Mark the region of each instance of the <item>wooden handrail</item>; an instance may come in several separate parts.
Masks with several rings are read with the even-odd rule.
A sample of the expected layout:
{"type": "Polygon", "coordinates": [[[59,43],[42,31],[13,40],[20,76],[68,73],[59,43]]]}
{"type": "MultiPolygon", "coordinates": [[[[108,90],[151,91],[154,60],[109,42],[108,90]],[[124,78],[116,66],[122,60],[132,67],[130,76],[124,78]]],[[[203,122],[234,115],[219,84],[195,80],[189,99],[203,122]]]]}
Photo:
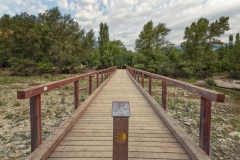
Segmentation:
{"type": "Polygon", "coordinates": [[[100,73],[101,77],[101,82],[105,81],[107,77],[114,72],[117,68],[118,67],[114,66],[109,68],[92,72],[74,77],[46,84],[33,87],[30,88],[17,91],[17,99],[23,99],[30,98],[30,110],[31,140],[31,152],[33,152],[42,142],[42,135],[41,114],[41,94],[49,91],[66,85],[70,83],[74,83],[74,107],[75,111],[78,108],[79,104],[79,80],[89,77],[89,95],[93,94],[92,93],[92,76],[96,74],[97,80],[97,87],[99,87],[99,81],[98,79],[100,73]],[[106,72],[108,76],[105,74],[106,72]]]}
{"type": "Polygon", "coordinates": [[[151,96],[152,80],[152,78],[154,78],[162,80],[162,107],[166,112],[167,92],[167,83],[169,83],[183,89],[201,96],[200,105],[200,117],[199,138],[199,145],[205,152],[205,153],[209,155],[210,141],[210,135],[211,115],[211,111],[212,101],[219,102],[224,102],[225,98],[225,95],[221,93],[203,88],[196,86],[183,82],[173,79],[141,70],[137,69],[127,66],[127,69],[129,73],[137,83],[140,80],[136,80],[136,77],[139,77],[139,74],[142,74],[142,87],[144,87],[144,75],[147,75],[149,80],[148,81],[148,92],[151,96]]]}

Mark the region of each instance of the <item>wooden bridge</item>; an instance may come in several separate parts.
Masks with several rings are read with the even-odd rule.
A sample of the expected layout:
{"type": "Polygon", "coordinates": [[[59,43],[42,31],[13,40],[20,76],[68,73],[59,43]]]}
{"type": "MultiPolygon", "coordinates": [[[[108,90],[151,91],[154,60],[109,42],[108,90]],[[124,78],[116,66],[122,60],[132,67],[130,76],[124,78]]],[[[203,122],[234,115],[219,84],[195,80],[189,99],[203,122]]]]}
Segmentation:
{"type": "Polygon", "coordinates": [[[112,159],[113,151],[113,119],[111,115],[112,105],[112,101],[128,101],[130,105],[131,115],[129,119],[128,152],[128,159],[208,159],[210,140],[211,101],[224,102],[224,94],[211,91],[172,79],[147,72],[128,67],[127,70],[120,70],[115,67],[106,69],[79,76],[24,90],[18,91],[17,95],[19,99],[23,99],[30,98],[31,130],[31,144],[32,152],[28,159],[47,159],[51,160],[80,159],[112,159]],[[166,111],[166,90],[167,82],[197,94],[201,96],[200,119],[199,146],[188,136],[175,120],[168,115],[166,111]],[[74,83],[74,92],[75,110],[72,115],[65,120],[47,139],[42,142],[41,111],[41,94],[48,91],[70,83],[74,83]],[[151,97],[151,89],[152,77],[162,81],[162,107],[151,97]],[[89,82],[89,96],[80,106],[79,101],[79,79],[88,78],[89,82]],[[94,75],[96,78],[96,90],[92,93],[92,82],[94,75]],[[146,91],[143,87],[144,83],[144,77],[148,77],[148,87],[146,91]]]}

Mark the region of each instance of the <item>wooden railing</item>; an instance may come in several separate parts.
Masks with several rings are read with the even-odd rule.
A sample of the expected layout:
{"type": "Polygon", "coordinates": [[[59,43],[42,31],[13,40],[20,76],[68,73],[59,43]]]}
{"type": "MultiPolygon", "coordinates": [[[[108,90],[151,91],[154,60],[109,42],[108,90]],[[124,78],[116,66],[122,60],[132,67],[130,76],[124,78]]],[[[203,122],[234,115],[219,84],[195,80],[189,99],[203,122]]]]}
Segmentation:
{"type": "Polygon", "coordinates": [[[31,152],[33,152],[42,142],[42,130],[41,109],[41,94],[49,91],[66,85],[70,83],[74,83],[74,109],[76,110],[80,104],[79,99],[79,80],[86,78],[90,79],[88,81],[89,95],[91,95],[93,90],[92,79],[95,74],[96,76],[96,87],[99,87],[99,78],[100,78],[102,83],[104,81],[118,68],[115,66],[113,67],[81,75],[75,77],[62,80],[42,85],[34,87],[27,89],[17,91],[17,98],[19,99],[23,99],[30,98],[30,109],[31,141],[31,152]],[[101,78],[99,77],[100,74],[101,78]]]}
{"type": "Polygon", "coordinates": [[[200,117],[199,138],[199,145],[205,152],[205,153],[209,155],[210,141],[210,135],[211,115],[211,111],[212,101],[219,102],[224,102],[225,98],[224,94],[213,91],[196,86],[176,80],[166,77],[148,72],[141,70],[129,67],[127,67],[128,72],[129,72],[134,79],[144,88],[144,77],[148,77],[148,92],[151,96],[152,94],[152,78],[162,80],[162,106],[165,111],[167,107],[166,101],[167,103],[167,83],[168,83],[183,89],[198,95],[201,96],[200,105],[200,117]],[[141,82],[140,84],[139,78],[141,74],[141,82]]]}

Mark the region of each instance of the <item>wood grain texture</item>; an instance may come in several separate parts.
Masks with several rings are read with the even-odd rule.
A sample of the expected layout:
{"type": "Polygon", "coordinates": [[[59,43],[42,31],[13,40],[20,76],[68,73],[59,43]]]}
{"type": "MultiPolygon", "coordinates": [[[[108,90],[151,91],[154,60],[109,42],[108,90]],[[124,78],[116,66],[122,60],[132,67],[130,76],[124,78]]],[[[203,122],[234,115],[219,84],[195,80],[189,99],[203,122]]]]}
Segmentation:
{"type": "Polygon", "coordinates": [[[207,89],[193,85],[183,82],[173,79],[159,75],[148,72],[142,70],[136,69],[129,67],[126,68],[129,69],[130,72],[137,72],[137,71],[149,76],[153,78],[159,79],[166,82],[181,88],[193,93],[197,94],[198,95],[209,99],[213,101],[220,102],[224,102],[225,100],[225,95],[221,93],[207,89]]]}
{"type": "MultiPolygon", "coordinates": [[[[110,79],[110,78],[103,82],[102,85],[98,88],[75,110],[71,116],[72,117],[69,117],[52,133],[50,135],[45,141],[34,150],[35,151],[26,158],[30,160],[32,160],[47,159],[49,156],[61,141],[69,131],[75,123],[81,116],[89,106],[98,94],[107,83],[110,79]]],[[[114,75],[112,73],[112,75],[110,77],[114,75]]]]}
{"type": "Polygon", "coordinates": [[[211,119],[211,111],[212,101],[204,97],[201,97],[200,115],[200,121],[199,138],[199,145],[209,156],[210,146],[210,137],[211,119]]]}
{"type": "Polygon", "coordinates": [[[116,67],[115,66],[110,68],[97,71],[85,74],[70,78],[54,82],[42,85],[41,85],[26,89],[17,91],[17,99],[24,99],[32,97],[40,94],[60,87],[76,81],[83,79],[92,75],[94,75],[98,73],[106,72],[108,70],[112,69],[116,69],[116,67]]]}
{"type": "Polygon", "coordinates": [[[192,139],[181,127],[172,117],[168,115],[164,109],[160,106],[154,98],[149,95],[149,93],[142,88],[140,84],[138,84],[131,76],[131,80],[136,83],[135,84],[148,101],[162,120],[167,126],[169,129],[180,143],[185,150],[192,159],[201,159],[210,160],[210,157],[198,146],[196,144],[192,139]]]}
{"type": "MultiPolygon", "coordinates": [[[[82,116],[78,120],[62,140],[51,155],[50,154],[49,160],[54,159],[99,159],[112,159],[113,131],[113,118],[111,114],[112,105],[112,101],[129,101],[131,115],[129,118],[129,144],[128,148],[129,150],[128,155],[129,159],[190,159],[186,152],[167,127],[145,98],[131,80],[125,70],[118,70],[97,96],[82,116]]],[[[135,72],[135,78],[138,78],[135,72]]]]}
{"type": "Polygon", "coordinates": [[[31,97],[30,100],[30,115],[31,139],[31,152],[33,152],[42,142],[42,132],[41,115],[41,95],[36,95],[38,96],[31,97]]]}

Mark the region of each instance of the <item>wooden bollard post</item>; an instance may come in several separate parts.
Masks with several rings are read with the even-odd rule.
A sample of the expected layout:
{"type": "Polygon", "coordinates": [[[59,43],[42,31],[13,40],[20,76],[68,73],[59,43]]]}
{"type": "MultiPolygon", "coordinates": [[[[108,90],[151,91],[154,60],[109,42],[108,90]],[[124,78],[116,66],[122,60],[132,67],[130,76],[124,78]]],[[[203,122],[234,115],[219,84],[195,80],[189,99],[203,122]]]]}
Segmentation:
{"type": "Polygon", "coordinates": [[[113,101],[112,104],[112,108],[113,126],[113,160],[128,160],[128,133],[129,123],[130,111],[130,107],[129,102],[123,101],[113,101]]]}

